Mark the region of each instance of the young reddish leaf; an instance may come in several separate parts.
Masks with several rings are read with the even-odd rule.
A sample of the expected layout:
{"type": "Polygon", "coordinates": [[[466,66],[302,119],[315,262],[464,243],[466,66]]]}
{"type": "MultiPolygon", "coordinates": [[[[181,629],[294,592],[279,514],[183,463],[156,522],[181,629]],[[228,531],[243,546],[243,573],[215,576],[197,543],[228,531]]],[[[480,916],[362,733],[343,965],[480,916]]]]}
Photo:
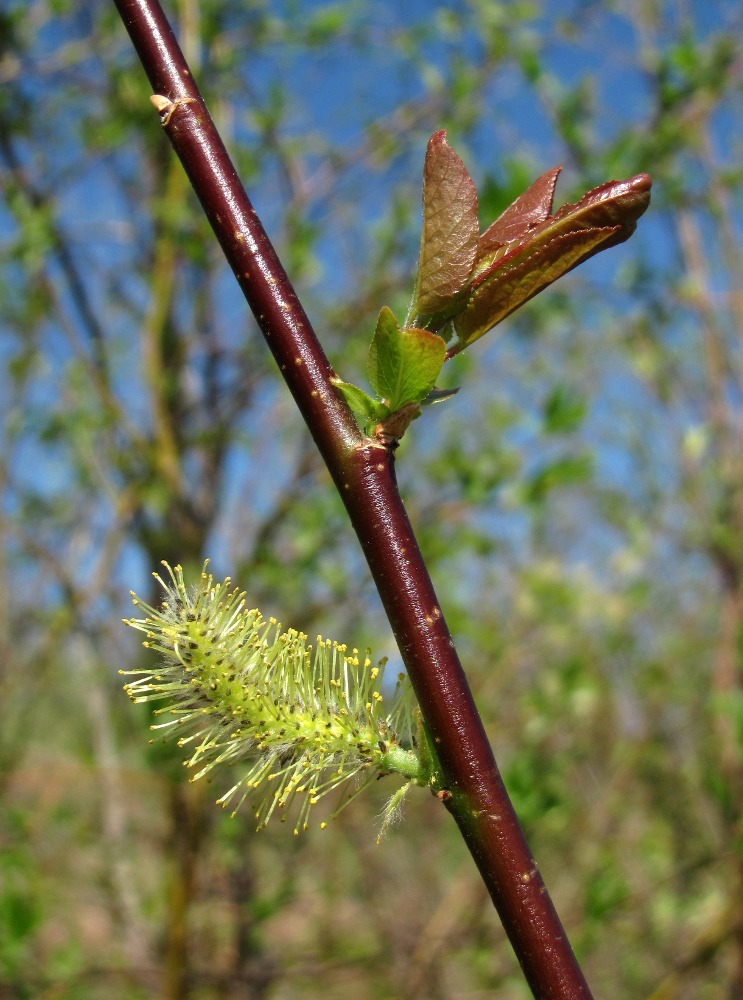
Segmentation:
{"type": "Polygon", "coordinates": [[[423,194],[423,217],[419,264],[411,316],[431,316],[446,307],[465,285],[475,261],[479,234],[477,193],[473,182],[461,159],[447,143],[445,131],[439,131],[432,136],[428,144],[424,167],[423,194]]]}
{"type": "Polygon", "coordinates": [[[548,224],[562,225],[568,219],[571,226],[579,225],[583,227],[596,226],[618,226],[622,230],[612,245],[627,240],[635,230],[638,219],[648,207],[650,199],[651,179],[648,174],[642,173],[623,181],[608,181],[596,187],[584,195],[575,204],[565,204],[551,218],[548,224]]]}
{"type": "Polygon", "coordinates": [[[548,241],[532,248],[529,244],[497,261],[497,267],[474,290],[465,310],[455,317],[454,326],[459,342],[450,352],[450,356],[472,343],[528,300],[576,265],[609,242],[615,235],[618,227],[587,229],[556,236],[548,241]]]}
{"type": "Polygon", "coordinates": [[[550,216],[556,182],[561,169],[559,166],[544,173],[503,212],[480,237],[477,254],[479,259],[496,249],[509,243],[521,239],[550,216]]]}
{"type": "Polygon", "coordinates": [[[426,397],[435,384],[444,362],[446,354],[446,345],[441,338],[427,330],[412,328],[400,329],[390,308],[382,307],[369,352],[369,374],[371,385],[393,412],[408,403],[417,403],[426,397]]]}
{"type": "MultiPolygon", "coordinates": [[[[590,191],[574,204],[566,204],[555,214],[527,230],[515,240],[501,247],[491,246],[492,253],[486,255],[484,268],[478,260],[478,272],[470,285],[470,297],[466,309],[454,318],[453,325],[459,341],[449,352],[450,357],[481,336],[534,295],[565,273],[599,251],[625,241],[635,231],[637,220],[649,205],[651,182],[647,174],[641,174],[624,181],[610,181],[590,191]]],[[[545,182],[546,173],[537,184],[545,182]]]]}

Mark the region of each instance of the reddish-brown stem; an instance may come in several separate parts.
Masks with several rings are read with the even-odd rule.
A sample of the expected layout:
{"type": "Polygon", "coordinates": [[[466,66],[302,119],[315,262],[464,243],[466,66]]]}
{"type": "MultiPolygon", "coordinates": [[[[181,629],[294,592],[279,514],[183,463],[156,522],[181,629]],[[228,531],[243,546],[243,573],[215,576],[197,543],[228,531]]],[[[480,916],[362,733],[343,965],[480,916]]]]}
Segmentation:
{"type": "Polygon", "coordinates": [[[331,387],[332,370],[274,250],[243,189],[157,0],[114,0],[156,93],[166,100],[158,102],[165,130],[182,162],[250,306],[340,492],[371,569],[440,760],[447,789],[442,798],[453,815],[483,877],[534,995],[545,1000],[574,1000],[591,996],[533,859],[499,773],[395,481],[393,450],[362,437],[348,408],[331,387]]]}

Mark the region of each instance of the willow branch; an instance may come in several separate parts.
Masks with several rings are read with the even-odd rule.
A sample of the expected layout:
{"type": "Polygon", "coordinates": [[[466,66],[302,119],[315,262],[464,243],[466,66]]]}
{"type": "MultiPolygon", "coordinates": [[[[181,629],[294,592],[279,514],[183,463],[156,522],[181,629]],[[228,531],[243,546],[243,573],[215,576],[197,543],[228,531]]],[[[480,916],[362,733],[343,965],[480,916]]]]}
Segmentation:
{"type": "Polygon", "coordinates": [[[545,1000],[569,1000],[591,996],[543,883],[504,786],[396,484],[392,449],[362,436],[350,411],[331,386],[333,371],[288,278],[242,186],[157,0],[115,0],[156,95],[163,126],[191,181],[231,267],[341,495],[368,562],[442,766],[447,791],[439,796],[453,815],[482,875],[534,995],[545,1000]]]}

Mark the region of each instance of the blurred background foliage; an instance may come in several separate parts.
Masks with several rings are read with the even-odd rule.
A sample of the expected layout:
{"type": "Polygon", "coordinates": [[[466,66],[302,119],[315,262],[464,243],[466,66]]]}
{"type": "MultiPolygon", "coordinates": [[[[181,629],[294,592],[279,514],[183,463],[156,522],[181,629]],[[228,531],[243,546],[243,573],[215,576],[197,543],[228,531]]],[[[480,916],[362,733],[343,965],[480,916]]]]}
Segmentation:
{"type": "MultiPolygon", "coordinates": [[[[252,198],[281,253],[338,373],[363,382],[366,349],[382,303],[404,314],[419,241],[420,175],[427,136],[444,127],[477,181],[486,223],[546,168],[561,162],[560,203],[605,180],[648,170],[654,178],[653,204],[632,241],[574,272],[449,366],[445,381],[463,391],[413,425],[397,454],[400,483],[508,784],[554,899],[597,997],[714,1000],[743,997],[743,683],[743,227],[741,6],[734,0],[369,2],[173,0],[167,9],[252,198]]],[[[205,555],[247,589],[251,603],[295,626],[397,655],[354,536],[149,105],[147,84],[112,5],[10,0],[0,14],[0,406],[3,412],[0,469],[0,997],[127,1000],[345,997],[384,998],[527,997],[518,967],[452,822],[430,795],[410,796],[404,821],[378,848],[375,839],[384,786],[362,797],[326,829],[295,839],[286,825],[255,836],[248,808],[232,820],[214,806],[217,785],[189,784],[173,749],[149,742],[148,714],[127,702],[117,672],[145,655],[119,622],[130,610],[128,588],[152,595],[150,573],[164,557],[197,570],[205,555]]]]}

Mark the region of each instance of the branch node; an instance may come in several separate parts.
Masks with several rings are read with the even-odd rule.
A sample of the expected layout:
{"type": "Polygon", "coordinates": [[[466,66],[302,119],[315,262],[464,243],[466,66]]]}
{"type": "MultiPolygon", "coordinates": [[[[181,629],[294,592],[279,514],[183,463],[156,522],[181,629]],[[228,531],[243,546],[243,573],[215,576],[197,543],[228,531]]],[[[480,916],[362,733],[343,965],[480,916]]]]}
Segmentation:
{"type": "Polygon", "coordinates": [[[167,127],[174,112],[179,105],[197,103],[197,99],[192,97],[178,98],[173,101],[163,95],[155,94],[150,97],[151,103],[161,116],[161,124],[163,128],[167,127]]]}

